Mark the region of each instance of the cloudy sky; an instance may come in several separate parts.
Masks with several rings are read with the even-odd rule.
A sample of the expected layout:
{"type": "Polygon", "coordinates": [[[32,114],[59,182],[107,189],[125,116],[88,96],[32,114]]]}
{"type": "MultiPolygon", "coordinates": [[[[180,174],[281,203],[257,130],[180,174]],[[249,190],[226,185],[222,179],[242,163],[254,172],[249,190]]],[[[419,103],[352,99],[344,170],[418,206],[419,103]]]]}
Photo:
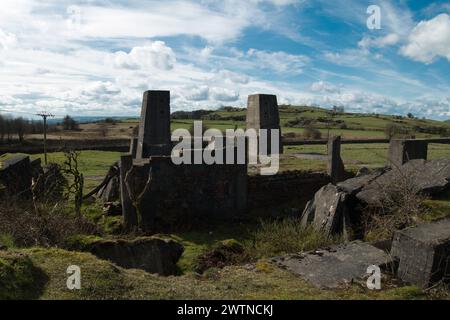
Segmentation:
{"type": "Polygon", "coordinates": [[[446,1],[424,1],[400,0],[394,1],[326,0],[129,0],[3,0],[0,15],[0,109],[25,112],[50,111],[56,114],[137,116],[139,112],[143,91],[151,89],[171,89],[172,110],[211,109],[226,105],[245,106],[248,93],[277,93],[279,103],[331,106],[342,105],[349,111],[404,114],[411,112],[416,115],[439,119],[450,119],[450,3],[446,1]],[[369,4],[381,7],[381,29],[370,30],[367,26],[369,4]]]}

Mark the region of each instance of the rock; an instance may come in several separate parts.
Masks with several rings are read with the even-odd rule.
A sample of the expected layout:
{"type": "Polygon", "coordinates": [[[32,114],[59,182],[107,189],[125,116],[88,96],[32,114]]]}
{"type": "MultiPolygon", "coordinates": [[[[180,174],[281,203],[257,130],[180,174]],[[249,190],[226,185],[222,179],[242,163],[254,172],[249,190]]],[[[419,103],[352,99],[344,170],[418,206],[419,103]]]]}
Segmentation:
{"type": "Polygon", "coordinates": [[[11,197],[23,199],[31,199],[31,190],[33,171],[30,162],[29,156],[24,155],[20,155],[3,161],[2,167],[0,171],[0,181],[6,188],[5,192],[8,197],[11,197]]]}
{"type": "Polygon", "coordinates": [[[301,224],[304,226],[312,225],[316,229],[325,233],[329,237],[339,234],[346,234],[346,224],[348,221],[348,208],[346,203],[348,196],[345,192],[340,191],[337,187],[329,183],[328,185],[321,188],[315,195],[314,199],[308,203],[301,217],[301,224]]]}
{"type": "Polygon", "coordinates": [[[388,254],[381,250],[367,243],[359,241],[331,247],[323,250],[319,250],[305,253],[291,255],[284,257],[279,257],[274,259],[278,266],[287,270],[307,280],[313,285],[319,288],[326,289],[335,289],[350,284],[355,280],[361,279],[368,275],[367,268],[374,265],[384,268],[392,264],[392,260],[388,254]]]}
{"type": "Polygon", "coordinates": [[[81,246],[76,245],[69,248],[78,250],[87,251],[102,259],[108,260],[124,268],[137,269],[141,269],[150,273],[154,273],[165,276],[175,275],[178,270],[176,265],[184,250],[183,246],[179,243],[173,240],[167,239],[163,239],[156,237],[144,237],[133,240],[112,240],[96,239],[85,241],[81,246]]]}
{"type": "Polygon", "coordinates": [[[450,282],[450,219],[445,219],[437,222],[425,223],[416,227],[409,228],[395,232],[391,253],[392,256],[399,260],[398,277],[404,281],[423,288],[427,288],[431,286],[435,283],[443,279],[450,282]]]}
{"type": "Polygon", "coordinates": [[[337,185],[339,189],[351,195],[354,195],[361,191],[363,188],[369,184],[378,177],[386,172],[384,169],[380,169],[375,171],[374,172],[363,175],[358,175],[354,178],[349,179],[339,183],[337,185]]]}
{"type": "Polygon", "coordinates": [[[358,171],[356,175],[356,177],[359,177],[367,175],[371,173],[370,169],[369,169],[366,167],[361,167],[358,171]]]}
{"type": "Polygon", "coordinates": [[[106,202],[103,207],[103,211],[106,216],[121,216],[122,214],[122,207],[120,203],[116,202],[106,202]]]}

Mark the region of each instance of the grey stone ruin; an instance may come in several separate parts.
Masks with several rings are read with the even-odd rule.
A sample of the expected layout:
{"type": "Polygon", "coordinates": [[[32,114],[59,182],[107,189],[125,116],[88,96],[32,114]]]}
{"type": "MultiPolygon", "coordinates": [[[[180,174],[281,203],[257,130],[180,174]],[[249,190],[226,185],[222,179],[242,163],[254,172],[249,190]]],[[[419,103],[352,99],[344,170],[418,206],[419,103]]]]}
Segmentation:
{"type": "Polygon", "coordinates": [[[270,129],[278,129],[280,133],[280,144],[279,154],[283,154],[283,148],[282,144],[280,123],[279,112],[276,95],[258,94],[249,95],[248,99],[247,110],[247,114],[246,121],[247,129],[268,129],[268,154],[276,154],[276,150],[270,150],[272,149],[270,141],[270,129]]]}
{"type": "Polygon", "coordinates": [[[137,154],[137,150],[138,142],[139,139],[136,137],[132,137],[130,141],[130,148],[129,152],[131,155],[133,159],[135,159],[137,154]]]}
{"type": "Polygon", "coordinates": [[[398,272],[397,273],[399,278],[407,282],[422,288],[427,288],[442,280],[450,282],[450,219],[445,219],[437,222],[425,223],[421,225],[396,232],[394,238],[391,252],[391,256],[395,257],[399,262],[398,272]]]}
{"type": "Polygon", "coordinates": [[[330,176],[332,184],[336,184],[345,180],[346,177],[344,165],[341,156],[341,136],[334,136],[329,139],[327,148],[328,150],[328,156],[327,171],[330,176]]]}
{"type": "Polygon", "coordinates": [[[406,140],[400,139],[392,139],[390,143],[389,148],[388,161],[391,166],[399,167],[410,160],[419,159],[427,160],[428,142],[424,140],[414,140],[410,139],[406,140]]]}
{"type": "Polygon", "coordinates": [[[146,91],[144,94],[140,121],[139,126],[138,142],[136,150],[136,159],[145,159],[155,155],[170,155],[171,151],[170,115],[170,91],[146,91]]]}

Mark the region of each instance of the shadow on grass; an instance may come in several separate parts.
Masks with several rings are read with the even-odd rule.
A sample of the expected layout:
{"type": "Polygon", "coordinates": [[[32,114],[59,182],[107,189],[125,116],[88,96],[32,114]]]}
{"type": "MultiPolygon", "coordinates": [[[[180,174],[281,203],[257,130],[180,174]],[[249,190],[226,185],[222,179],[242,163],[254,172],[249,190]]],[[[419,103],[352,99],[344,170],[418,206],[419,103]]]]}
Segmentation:
{"type": "Polygon", "coordinates": [[[50,280],[47,274],[41,269],[35,266],[31,260],[27,255],[15,253],[7,251],[0,251],[0,300],[32,300],[39,299],[44,292],[45,287],[50,280]]]}

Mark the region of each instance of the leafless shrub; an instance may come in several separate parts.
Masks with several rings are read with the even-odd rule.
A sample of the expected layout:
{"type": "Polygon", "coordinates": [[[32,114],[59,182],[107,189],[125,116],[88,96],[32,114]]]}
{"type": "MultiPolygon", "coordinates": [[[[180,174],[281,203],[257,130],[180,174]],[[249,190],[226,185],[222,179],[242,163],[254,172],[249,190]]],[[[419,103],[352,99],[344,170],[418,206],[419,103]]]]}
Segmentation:
{"type": "Polygon", "coordinates": [[[368,207],[363,211],[363,221],[365,228],[365,236],[367,240],[374,240],[390,238],[395,230],[401,229],[416,224],[420,217],[427,213],[427,208],[423,203],[428,199],[427,195],[423,193],[418,183],[417,170],[411,170],[405,172],[395,167],[392,172],[393,176],[388,184],[382,184],[378,185],[382,194],[378,206],[368,207]]]}
{"type": "Polygon", "coordinates": [[[75,210],[78,216],[81,216],[81,207],[83,199],[84,178],[83,174],[79,171],[79,154],[81,153],[73,150],[67,150],[64,152],[65,158],[64,164],[62,169],[64,174],[70,176],[71,182],[68,187],[66,197],[69,198],[72,196],[74,197],[75,210]]]}
{"type": "Polygon", "coordinates": [[[82,217],[75,215],[67,210],[63,202],[52,206],[48,206],[40,205],[38,213],[32,205],[28,204],[21,204],[5,201],[0,204],[0,234],[9,235],[14,241],[16,245],[25,247],[32,246],[55,246],[62,245],[64,241],[68,237],[79,234],[97,234],[99,231],[95,225],[89,222],[82,217]]]}

